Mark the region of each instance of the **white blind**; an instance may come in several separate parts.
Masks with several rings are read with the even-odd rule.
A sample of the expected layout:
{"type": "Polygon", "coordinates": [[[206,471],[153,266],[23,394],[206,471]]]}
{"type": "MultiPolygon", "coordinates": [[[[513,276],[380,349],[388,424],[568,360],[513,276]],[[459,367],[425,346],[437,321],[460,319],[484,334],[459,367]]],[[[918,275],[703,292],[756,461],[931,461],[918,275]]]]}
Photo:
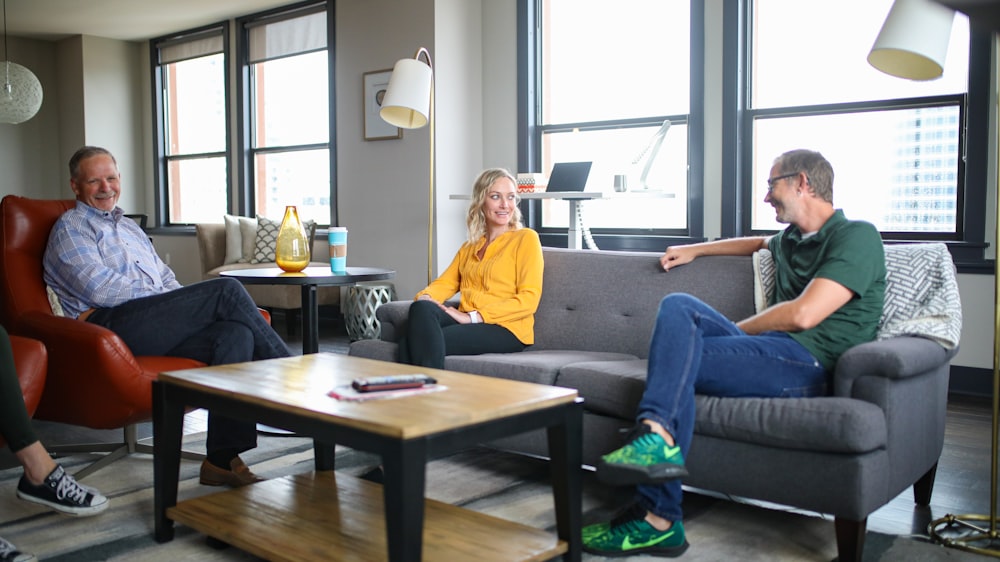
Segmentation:
{"type": "Polygon", "coordinates": [[[221,29],[188,37],[168,40],[157,44],[159,64],[168,64],[223,52],[223,34],[221,29]]]}
{"type": "Polygon", "coordinates": [[[326,49],[327,45],[327,16],[324,8],[317,12],[293,17],[249,24],[249,54],[251,64],[278,58],[326,49]]]}

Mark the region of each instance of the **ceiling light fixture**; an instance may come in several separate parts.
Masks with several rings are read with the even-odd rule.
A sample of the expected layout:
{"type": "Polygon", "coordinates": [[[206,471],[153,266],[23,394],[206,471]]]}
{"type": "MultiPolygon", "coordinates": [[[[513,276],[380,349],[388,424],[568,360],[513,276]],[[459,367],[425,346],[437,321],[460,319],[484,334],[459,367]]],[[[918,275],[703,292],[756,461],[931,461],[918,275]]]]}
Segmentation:
{"type": "Polygon", "coordinates": [[[4,59],[0,61],[0,123],[13,124],[19,124],[32,118],[39,111],[43,97],[41,84],[35,75],[25,67],[10,61],[7,37],[7,27],[6,0],[2,0],[3,14],[3,31],[4,59]]]}

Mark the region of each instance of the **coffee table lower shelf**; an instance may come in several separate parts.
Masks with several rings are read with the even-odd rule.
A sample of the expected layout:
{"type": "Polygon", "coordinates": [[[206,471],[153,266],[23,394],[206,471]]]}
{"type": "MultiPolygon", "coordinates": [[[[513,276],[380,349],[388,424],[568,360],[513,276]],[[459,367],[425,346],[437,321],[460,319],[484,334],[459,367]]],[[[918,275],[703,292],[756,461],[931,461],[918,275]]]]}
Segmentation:
{"type": "MultiPolygon", "coordinates": [[[[184,501],[166,510],[168,518],[257,556],[275,561],[334,559],[348,561],[387,560],[387,554],[382,486],[343,474],[324,471],[268,480],[249,486],[184,501]]],[[[568,544],[545,531],[433,500],[426,499],[422,560],[467,560],[508,562],[549,560],[566,553],[568,544]]]]}

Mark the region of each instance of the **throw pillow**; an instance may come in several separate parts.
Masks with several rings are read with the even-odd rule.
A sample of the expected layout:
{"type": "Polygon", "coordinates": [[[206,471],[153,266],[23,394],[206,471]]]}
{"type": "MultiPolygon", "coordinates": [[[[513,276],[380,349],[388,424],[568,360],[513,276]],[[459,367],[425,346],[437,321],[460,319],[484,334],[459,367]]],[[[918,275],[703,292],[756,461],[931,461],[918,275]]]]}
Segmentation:
{"type": "Polygon", "coordinates": [[[253,256],[255,247],[257,228],[257,219],[248,217],[240,217],[240,231],[242,244],[241,257],[237,263],[249,263],[253,256]]]}
{"type": "MultiPolygon", "coordinates": [[[[256,239],[253,253],[249,263],[255,264],[264,263],[272,263],[276,261],[275,252],[278,233],[280,229],[281,222],[257,215],[257,226],[256,239]]],[[[305,220],[303,223],[311,249],[317,223],[313,220],[305,220]]]]}
{"type": "Polygon", "coordinates": [[[768,249],[756,251],[752,257],[754,276],[754,297],[755,311],[758,313],[767,308],[774,291],[774,281],[775,269],[772,255],[768,249]]]}
{"type": "Polygon", "coordinates": [[[256,235],[257,221],[252,218],[225,214],[224,218],[226,250],[223,264],[242,263],[247,263],[253,255],[254,245],[256,235]]]}
{"type": "Polygon", "coordinates": [[[46,286],[46,290],[50,306],[54,315],[59,317],[66,316],[61,306],[61,302],[58,297],[54,291],[50,286],[46,286]]]}
{"type": "Polygon", "coordinates": [[[226,265],[238,262],[243,257],[242,248],[242,236],[240,230],[239,217],[226,214],[224,216],[225,238],[225,251],[224,264],[226,265]]]}
{"type": "Polygon", "coordinates": [[[255,264],[271,262],[272,263],[276,261],[275,252],[277,237],[280,227],[281,222],[272,220],[257,214],[257,230],[254,251],[250,260],[250,264],[255,264]]]}

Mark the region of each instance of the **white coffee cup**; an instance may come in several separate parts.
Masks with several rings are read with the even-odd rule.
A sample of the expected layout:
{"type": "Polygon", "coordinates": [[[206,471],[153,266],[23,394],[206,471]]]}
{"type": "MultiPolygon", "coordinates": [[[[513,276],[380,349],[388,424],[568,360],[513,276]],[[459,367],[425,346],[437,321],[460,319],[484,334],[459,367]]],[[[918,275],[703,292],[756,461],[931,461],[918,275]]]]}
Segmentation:
{"type": "Polygon", "coordinates": [[[615,192],[626,192],[628,189],[627,182],[627,178],[626,174],[615,174],[613,187],[615,192]]]}

